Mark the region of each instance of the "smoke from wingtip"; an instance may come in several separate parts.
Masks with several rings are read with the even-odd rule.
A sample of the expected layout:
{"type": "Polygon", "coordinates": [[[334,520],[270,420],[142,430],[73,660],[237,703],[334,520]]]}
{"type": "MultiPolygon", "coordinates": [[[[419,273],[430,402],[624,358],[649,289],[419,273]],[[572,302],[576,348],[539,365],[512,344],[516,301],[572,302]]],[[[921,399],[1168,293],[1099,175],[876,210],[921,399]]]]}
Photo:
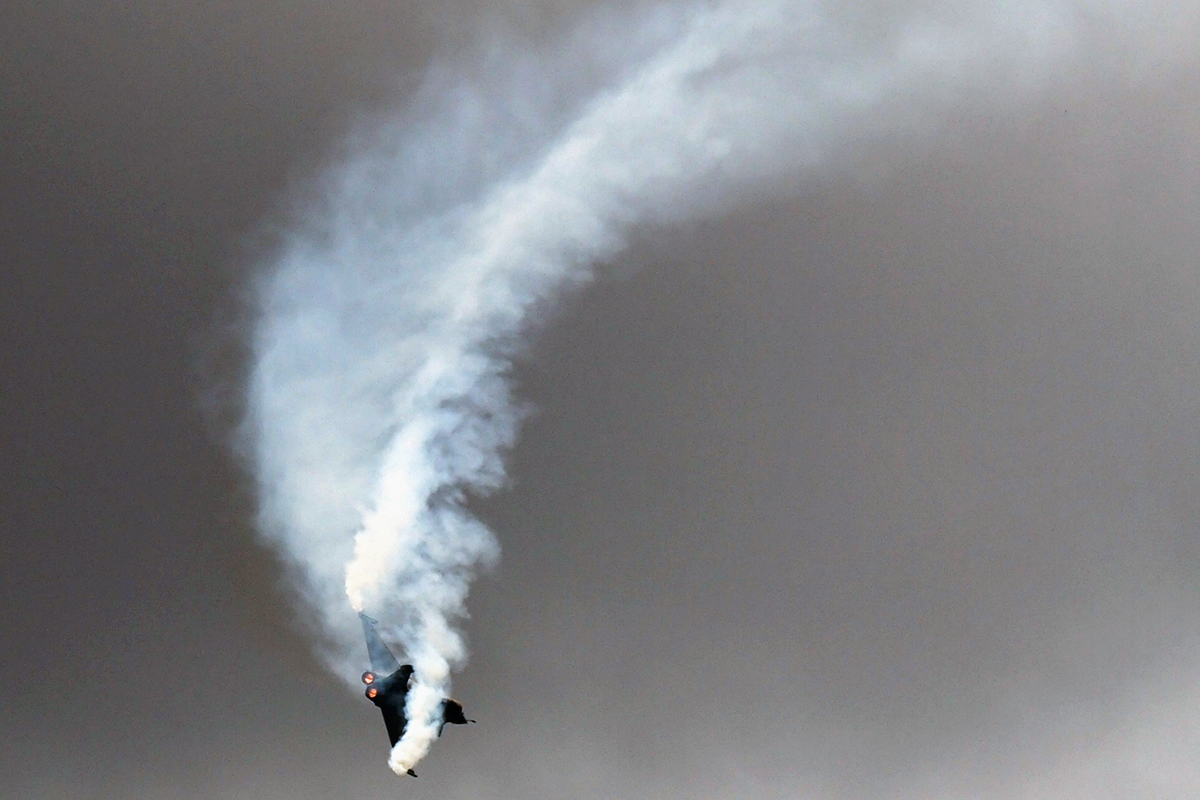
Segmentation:
{"type": "Polygon", "coordinates": [[[532,307],[589,278],[594,264],[614,255],[633,226],[718,212],[743,192],[782,187],[862,141],[893,131],[931,131],[944,107],[974,89],[985,94],[1032,87],[1078,45],[1071,7],[1049,2],[957,21],[899,25],[882,35],[837,22],[812,3],[714,3],[672,17],[675,32],[641,48],[638,63],[610,71],[619,77],[564,120],[555,99],[556,77],[525,62],[508,87],[456,85],[434,71],[421,116],[384,124],[368,144],[330,172],[320,217],[294,235],[262,284],[247,428],[253,440],[264,528],[301,570],[308,600],[329,640],[329,665],[345,676],[358,674],[362,646],[353,612],[366,609],[388,622],[416,668],[417,682],[408,702],[409,727],[388,762],[399,774],[416,765],[435,737],[438,705],[466,651],[457,631],[472,574],[499,554],[493,535],[463,507],[464,492],[487,493],[504,483],[503,453],[514,444],[521,418],[505,376],[532,307]]]}

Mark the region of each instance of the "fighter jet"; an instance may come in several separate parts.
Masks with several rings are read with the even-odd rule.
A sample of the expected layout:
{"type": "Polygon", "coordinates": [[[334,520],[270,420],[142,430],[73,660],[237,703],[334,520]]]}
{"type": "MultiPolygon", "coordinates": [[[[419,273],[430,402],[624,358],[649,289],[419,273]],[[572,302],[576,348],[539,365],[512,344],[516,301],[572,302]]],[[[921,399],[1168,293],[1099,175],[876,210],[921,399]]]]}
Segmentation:
{"type": "MultiPolygon", "coordinates": [[[[414,670],[413,666],[408,664],[401,665],[380,637],[374,627],[377,621],[360,612],[371,669],[361,675],[361,679],[367,686],[365,694],[370,701],[381,709],[390,742],[393,748],[403,735],[407,724],[405,705],[414,670]]],[[[439,737],[445,724],[464,724],[476,722],[466,718],[461,704],[447,697],[441,703],[441,721],[438,728],[439,737]]],[[[407,773],[416,778],[416,773],[410,768],[407,773]]]]}

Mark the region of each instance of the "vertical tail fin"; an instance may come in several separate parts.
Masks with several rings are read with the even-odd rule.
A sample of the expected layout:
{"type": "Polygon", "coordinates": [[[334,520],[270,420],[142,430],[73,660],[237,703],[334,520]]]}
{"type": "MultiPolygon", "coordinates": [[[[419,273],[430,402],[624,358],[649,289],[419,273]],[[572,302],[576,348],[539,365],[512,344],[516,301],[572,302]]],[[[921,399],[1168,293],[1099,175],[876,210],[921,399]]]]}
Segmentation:
{"type": "Polygon", "coordinates": [[[359,616],[362,623],[367,650],[372,670],[381,676],[386,676],[395,672],[400,666],[398,661],[379,636],[374,626],[377,621],[360,611],[359,616]]]}

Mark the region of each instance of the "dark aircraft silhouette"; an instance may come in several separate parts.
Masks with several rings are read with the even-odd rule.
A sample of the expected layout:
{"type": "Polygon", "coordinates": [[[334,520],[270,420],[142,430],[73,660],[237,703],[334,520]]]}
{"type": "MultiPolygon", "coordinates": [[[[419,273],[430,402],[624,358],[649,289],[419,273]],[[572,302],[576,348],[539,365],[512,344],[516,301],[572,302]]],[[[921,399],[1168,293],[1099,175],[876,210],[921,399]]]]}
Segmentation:
{"type": "MultiPolygon", "coordinates": [[[[405,732],[407,721],[405,710],[406,699],[414,669],[410,664],[401,665],[379,636],[374,627],[377,621],[360,612],[371,669],[362,675],[362,682],[368,685],[364,695],[381,709],[390,742],[393,748],[405,732]]],[[[445,724],[464,724],[476,722],[465,718],[462,706],[457,701],[447,698],[441,704],[441,721],[438,727],[439,737],[445,724]]],[[[416,773],[410,768],[406,773],[416,778],[416,773]]]]}

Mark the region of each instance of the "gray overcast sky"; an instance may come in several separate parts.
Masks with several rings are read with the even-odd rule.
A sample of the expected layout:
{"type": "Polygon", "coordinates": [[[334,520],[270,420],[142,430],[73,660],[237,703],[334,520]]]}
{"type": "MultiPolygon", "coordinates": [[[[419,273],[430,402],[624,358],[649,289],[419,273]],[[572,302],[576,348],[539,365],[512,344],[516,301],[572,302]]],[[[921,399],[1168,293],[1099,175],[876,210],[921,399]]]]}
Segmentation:
{"type": "MultiPolygon", "coordinates": [[[[1186,798],[1200,794],[1200,558],[1198,482],[1200,67],[1184,58],[1085,59],[1043,92],[1002,106],[965,102],[931,138],[864,143],[830,171],[691,222],[640,229],[596,283],[564,300],[515,371],[518,394],[536,408],[511,459],[512,488],[477,504],[503,546],[502,562],[473,588],[467,630],[473,655],[454,690],[480,725],[448,731],[411,782],[387,771],[385,733],[374,708],[322,669],[296,625],[282,564],[255,542],[253,487],[201,411],[236,373],[236,333],[221,326],[288,188],[309,175],[354,116],[398,100],[434,52],[465,48],[503,19],[510,47],[555,40],[579,11],[562,4],[443,5],[436,11],[400,3],[20,3],[0,27],[3,185],[1,592],[4,603],[0,793],[23,798],[787,798],[1186,798]]],[[[838,10],[882,29],[906,9],[880,3],[838,10]]],[[[1198,8],[1179,2],[1160,13],[1194,17],[1198,8]]]]}

